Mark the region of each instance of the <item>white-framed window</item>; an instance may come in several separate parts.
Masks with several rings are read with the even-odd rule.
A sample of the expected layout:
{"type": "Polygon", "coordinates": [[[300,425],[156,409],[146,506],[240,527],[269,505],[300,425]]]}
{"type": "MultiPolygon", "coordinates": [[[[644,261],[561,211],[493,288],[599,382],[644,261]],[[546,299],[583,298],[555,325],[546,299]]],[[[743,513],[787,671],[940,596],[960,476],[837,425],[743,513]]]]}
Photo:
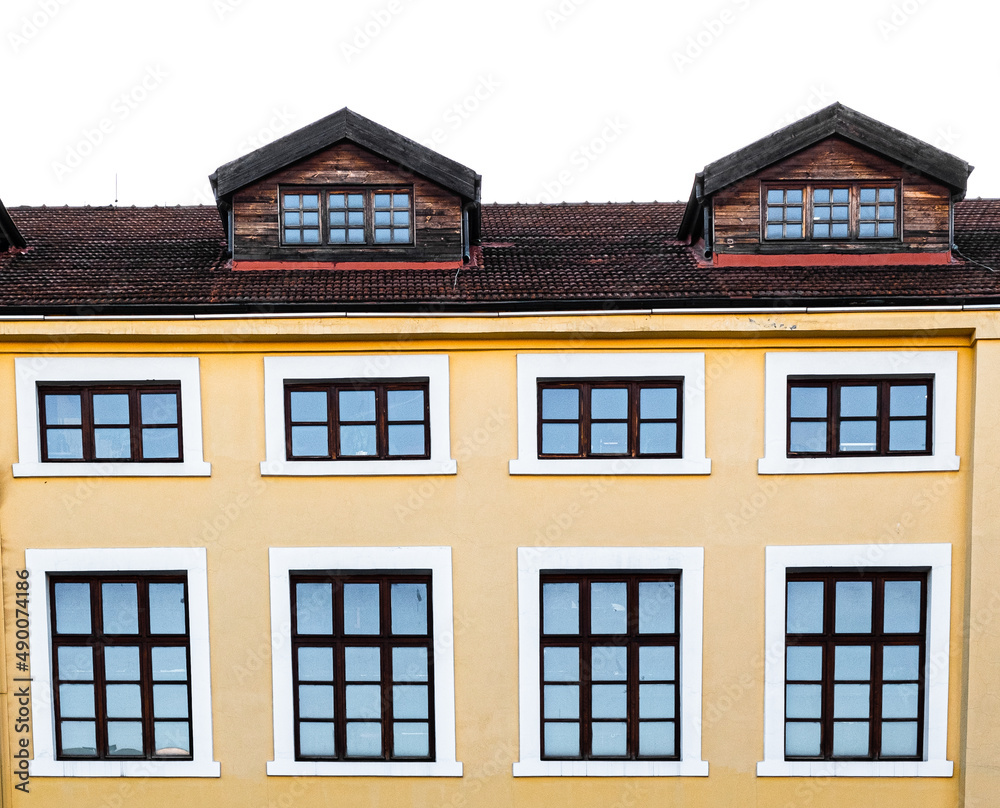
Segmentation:
{"type": "Polygon", "coordinates": [[[518,354],[517,364],[518,457],[509,463],[511,475],[710,474],[711,461],[705,457],[705,353],[649,353],[559,354],[518,354]],[[574,400],[566,400],[573,390],[545,390],[546,382],[564,386],[579,383],[574,400]],[[643,381],[653,385],[660,381],[673,383],[672,389],[643,389],[643,381]],[[564,436],[571,439],[574,429],[581,435],[567,451],[564,436]],[[605,382],[621,381],[621,389],[609,389],[605,382]]]}
{"type": "MultiPolygon", "coordinates": [[[[850,473],[937,471],[958,470],[960,459],[956,454],[957,356],[956,351],[910,351],[768,352],[765,358],[765,455],[758,463],[759,474],[850,473]],[[877,427],[874,417],[867,423],[860,414],[867,406],[858,394],[847,400],[847,393],[834,386],[835,399],[820,402],[820,409],[826,406],[829,418],[836,420],[842,412],[850,414],[852,435],[833,433],[826,439],[832,444],[827,456],[807,456],[815,453],[794,451],[810,445],[788,445],[798,440],[790,429],[807,431],[812,425],[807,416],[816,415],[814,401],[803,396],[800,411],[789,412],[789,402],[797,406],[789,391],[790,382],[795,380],[806,383],[825,379],[851,383],[850,393],[857,393],[861,380],[868,379],[887,385],[897,379],[904,385],[907,379],[930,380],[929,413],[929,449],[924,453],[893,454],[887,427],[895,400],[888,397],[879,406],[879,416],[885,423],[884,451],[877,452],[875,438],[866,437],[869,425],[873,437],[877,427]],[[855,440],[855,446],[872,451],[847,452],[845,456],[837,456],[837,442],[855,440]]],[[[900,412],[912,417],[912,401],[900,395],[900,412]]]]}
{"type": "MultiPolygon", "coordinates": [[[[425,577],[429,572],[431,589],[430,622],[433,626],[432,661],[433,681],[433,754],[407,747],[406,753],[432,759],[410,760],[322,760],[321,756],[343,756],[332,738],[322,735],[323,707],[319,706],[308,715],[321,721],[310,726],[308,738],[299,737],[297,745],[295,699],[305,696],[295,690],[304,687],[320,701],[323,684],[329,678],[330,692],[343,687],[332,673],[326,680],[319,673],[302,686],[294,677],[291,640],[272,656],[274,735],[274,760],[267,763],[268,775],[305,776],[462,776],[462,764],[456,760],[456,729],[453,636],[452,568],[451,547],[301,547],[270,549],[271,635],[302,640],[303,630],[298,621],[303,612],[297,610],[293,619],[292,585],[297,581],[311,578],[310,573],[328,573],[331,580],[369,573],[368,578],[390,575],[395,580],[405,580],[406,573],[425,577]]],[[[388,737],[389,727],[375,727],[376,717],[362,715],[363,705],[357,715],[344,715],[343,720],[364,719],[369,723],[355,726],[360,744],[377,735],[388,737]]],[[[357,698],[373,688],[387,689],[391,662],[386,658],[382,676],[367,670],[362,673],[357,698]]],[[[363,627],[347,640],[365,658],[377,653],[366,646],[365,637],[376,632],[363,627]]],[[[402,688],[411,690],[427,681],[421,664],[419,676],[408,678],[402,688]]],[[[330,659],[330,670],[345,671],[352,665],[351,659],[330,659]]],[[[318,629],[309,629],[316,644],[333,646],[337,656],[337,639],[324,643],[318,629]]],[[[342,614],[339,597],[334,587],[327,598],[336,614],[342,614]]],[[[363,589],[358,589],[355,613],[363,616],[363,589]]],[[[425,737],[425,726],[402,728],[425,737]]],[[[360,745],[358,757],[376,757],[379,751],[365,752],[360,745]]],[[[309,613],[314,620],[323,610],[314,608],[309,613]]],[[[325,593],[307,593],[324,602],[325,593]]],[[[383,699],[395,699],[398,693],[384,693],[383,699]]],[[[383,591],[383,606],[389,614],[388,602],[383,591]]],[[[379,641],[374,635],[368,645],[376,646],[379,641]]],[[[420,638],[410,636],[411,643],[420,644],[420,638]]],[[[298,668],[301,682],[304,669],[298,668]]]]}
{"type": "MultiPolygon", "coordinates": [[[[31,642],[31,702],[33,722],[31,776],[132,777],[220,777],[220,764],[214,760],[213,747],[206,553],[205,548],[88,548],[84,549],[25,550],[25,563],[32,591],[28,605],[31,642]],[[163,697],[176,701],[179,680],[187,683],[190,709],[190,759],[113,760],[57,759],[53,682],[58,662],[53,656],[53,615],[59,612],[50,600],[49,576],[94,578],[98,574],[114,588],[114,577],[132,578],[139,574],[155,581],[156,572],[186,579],[187,644],[190,667],[184,680],[183,664],[172,665],[172,672],[158,679],[154,671],[152,687],[164,687],[163,697]]],[[[74,679],[87,680],[88,674],[73,656],[86,648],[62,648],[64,668],[60,675],[70,690],[86,689],[74,679]]],[[[176,725],[159,727],[165,737],[183,737],[185,729],[176,725]]],[[[132,647],[115,647],[121,667],[128,668],[127,656],[132,647]]],[[[127,702],[128,683],[107,686],[127,702]]],[[[92,727],[76,722],[74,738],[92,732],[92,727]]],[[[74,703],[85,703],[89,693],[74,693],[74,703]]],[[[118,737],[129,736],[131,728],[119,723],[118,737]]],[[[175,647],[154,649],[173,659],[175,647]]],[[[86,708],[62,718],[74,718],[87,712],[86,708]]],[[[173,706],[174,716],[187,709],[173,706]]],[[[147,716],[148,725],[156,730],[154,720],[147,716]]],[[[93,622],[100,623],[101,615],[91,615],[93,622]]],[[[179,754],[185,750],[173,749],[165,754],[179,754]]],[[[74,743],[66,739],[63,746],[70,747],[74,743]]],[[[86,753],[76,748],[71,754],[86,753]]],[[[55,631],[63,632],[59,622],[55,631]]],[[[165,644],[179,641],[175,637],[165,644]]]]}
{"type": "Polygon", "coordinates": [[[447,355],[352,355],[326,356],[264,357],[264,388],[266,460],[261,463],[262,475],[332,476],[456,474],[458,464],[451,458],[449,402],[449,363],[447,355]],[[426,413],[426,421],[418,426],[419,415],[407,415],[403,412],[415,408],[412,395],[398,410],[408,423],[382,425],[392,417],[392,393],[385,390],[396,382],[426,389],[426,401],[419,402],[426,413]],[[317,393],[306,392],[301,385],[312,382],[329,387],[329,403],[316,406],[317,393]],[[293,459],[301,433],[303,457],[321,450],[311,448],[322,442],[329,459],[293,459]],[[349,433],[357,455],[368,453],[363,459],[351,459],[347,450],[341,452],[332,448],[342,439],[347,442],[349,433]],[[301,413],[286,412],[286,405],[294,410],[298,403],[286,388],[297,385],[302,402],[301,413]],[[401,451],[392,451],[392,429],[399,429],[401,451]],[[353,410],[341,419],[337,409],[342,401],[353,410]],[[313,440],[323,429],[326,422],[330,437],[313,440]],[[410,434],[421,434],[411,443],[410,434]],[[384,429],[382,436],[376,439],[376,432],[384,429]],[[360,392],[346,392],[348,386],[360,392]]]}
{"type": "MultiPolygon", "coordinates": [[[[704,548],[654,547],[520,547],[518,553],[519,713],[520,754],[512,769],[515,777],[576,776],[708,776],[708,763],[701,758],[703,602],[704,548]],[[543,759],[542,670],[543,613],[542,582],[548,576],[569,571],[576,573],[609,573],[612,580],[615,572],[628,576],[650,572],[679,574],[680,597],[676,599],[677,668],[651,678],[671,682],[654,686],[659,689],[676,687],[679,707],[670,716],[679,723],[680,750],[664,749],[679,759],[642,760],[556,759],[558,752],[543,759]]],[[[662,738],[662,728],[654,728],[651,737],[662,738]]],[[[591,667],[586,660],[581,668],[591,667]]]]}
{"type": "MultiPolygon", "coordinates": [[[[15,358],[15,379],[18,443],[18,462],[13,465],[13,476],[18,477],[103,476],[209,476],[212,468],[203,457],[199,360],[195,357],[39,357],[15,358]],[[111,450],[103,458],[69,462],[43,461],[42,434],[40,388],[56,393],[60,386],[69,385],[90,393],[106,388],[118,391],[118,396],[103,396],[108,400],[125,397],[118,388],[124,383],[141,392],[144,385],[154,385],[150,389],[160,389],[157,385],[179,385],[179,406],[172,404],[170,414],[143,418],[141,398],[134,396],[132,419],[133,442],[137,448],[131,461],[111,459],[122,455],[112,440],[105,441],[111,450]],[[180,456],[180,460],[160,462],[138,461],[144,434],[156,451],[148,456],[180,456]],[[164,438],[174,443],[164,452],[164,438]]],[[[86,432],[88,421],[85,405],[82,420],[78,401],[75,411],[63,413],[62,421],[71,426],[62,433],[76,435],[73,426],[83,423],[86,432]]],[[[105,428],[89,419],[90,434],[128,432],[128,423],[121,429],[105,428]]],[[[162,403],[162,394],[149,400],[162,403]]],[[[110,405],[107,409],[110,414],[117,408],[110,405]]],[[[65,396],[50,396],[54,401],[65,396]]],[[[129,418],[126,404],[124,418],[129,418]]]]}
{"type": "MultiPolygon", "coordinates": [[[[954,763],[946,759],[950,642],[951,544],[863,545],[772,546],[766,547],[765,610],[765,695],[764,760],[758,763],[757,776],[951,777],[954,763]],[[790,576],[800,572],[817,573],[837,570],[883,574],[898,571],[926,574],[925,633],[902,645],[897,637],[892,666],[900,672],[889,675],[890,657],[880,658],[877,635],[882,625],[855,627],[843,660],[816,652],[815,661],[829,666],[827,686],[834,687],[833,679],[859,679],[858,674],[838,671],[856,666],[858,651],[864,651],[881,678],[869,686],[894,690],[917,689],[917,684],[896,684],[906,679],[919,679],[923,687],[923,704],[902,706],[900,695],[883,694],[881,715],[871,715],[871,708],[858,705],[858,692],[870,685],[854,683],[844,685],[842,712],[853,721],[844,724],[842,755],[853,755],[859,732],[866,739],[868,722],[922,715],[922,726],[917,727],[923,760],[837,760],[837,735],[833,734],[833,759],[802,760],[786,750],[786,742],[799,752],[810,740],[807,726],[797,722],[786,738],[786,689],[795,687],[793,718],[810,717],[808,688],[819,689],[820,674],[804,672],[810,665],[805,654],[789,658],[786,632],[790,627],[802,632],[810,591],[804,587],[789,589],[790,576]],[[901,659],[909,653],[915,661],[919,644],[925,645],[920,676],[901,672],[911,664],[901,659]],[[807,685],[787,685],[786,674],[796,680],[809,679],[807,685]],[[860,640],[869,635],[873,638],[871,647],[860,640]]],[[[913,731],[909,725],[894,724],[892,754],[898,754],[913,731]]],[[[825,597],[857,596],[864,584],[857,575],[845,584],[845,592],[828,590],[825,597]]],[[[865,612],[846,602],[831,623],[850,622],[865,612]]],[[[841,708],[835,704],[832,715],[822,717],[832,727],[841,708]]],[[[905,606],[906,592],[894,592],[897,604],[905,606]]],[[[889,735],[882,735],[882,751],[887,751],[889,735]]],[[[859,594],[870,597],[871,586],[859,594]]],[[[837,632],[837,624],[827,627],[837,632]]]]}

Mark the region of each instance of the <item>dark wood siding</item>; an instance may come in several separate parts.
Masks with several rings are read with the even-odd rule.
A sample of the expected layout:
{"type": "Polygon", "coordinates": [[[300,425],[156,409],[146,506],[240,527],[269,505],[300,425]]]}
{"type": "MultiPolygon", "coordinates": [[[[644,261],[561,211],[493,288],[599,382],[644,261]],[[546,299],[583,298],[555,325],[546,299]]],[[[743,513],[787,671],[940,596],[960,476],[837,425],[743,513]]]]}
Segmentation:
{"type": "Polygon", "coordinates": [[[825,140],[720,191],[713,198],[715,252],[741,254],[752,253],[865,252],[940,252],[949,250],[949,223],[950,195],[946,187],[839,138],[825,140]],[[902,242],[841,241],[832,249],[829,243],[802,241],[778,243],[761,243],[761,183],[797,180],[812,182],[873,180],[892,180],[902,182],[902,242]]]}
{"type": "Polygon", "coordinates": [[[318,153],[238,191],[233,196],[234,224],[234,256],[237,260],[328,261],[382,262],[387,261],[460,261],[463,255],[461,197],[356,145],[345,142],[318,153]],[[295,185],[306,186],[345,185],[365,185],[412,186],[414,197],[414,244],[400,247],[368,246],[346,248],[320,245],[313,247],[280,245],[278,188],[295,185]]]}

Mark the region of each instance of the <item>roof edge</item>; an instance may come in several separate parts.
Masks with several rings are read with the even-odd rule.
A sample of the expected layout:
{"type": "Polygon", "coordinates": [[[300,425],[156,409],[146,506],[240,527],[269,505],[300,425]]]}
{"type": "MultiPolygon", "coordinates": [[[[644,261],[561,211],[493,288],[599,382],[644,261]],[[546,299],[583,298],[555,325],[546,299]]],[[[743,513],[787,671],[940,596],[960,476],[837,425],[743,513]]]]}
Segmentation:
{"type": "Polygon", "coordinates": [[[11,248],[25,248],[28,244],[13,221],[1,199],[0,201],[0,250],[5,251],[11,248]]]}

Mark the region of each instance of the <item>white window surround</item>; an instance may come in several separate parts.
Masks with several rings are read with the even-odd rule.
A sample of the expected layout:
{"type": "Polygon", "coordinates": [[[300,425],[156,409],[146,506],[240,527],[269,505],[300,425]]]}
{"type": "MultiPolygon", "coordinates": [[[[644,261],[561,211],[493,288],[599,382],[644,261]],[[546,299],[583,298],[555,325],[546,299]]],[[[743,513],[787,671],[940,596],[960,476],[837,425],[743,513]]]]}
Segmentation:
{"type": "Polygon", "coordinates": [[[906,350],[902,351],[786,352],[767,352],[765,358],[765,456],[758,461],[758,473],[765,474],[913,472],[958,470],[960,460],[956,453],[957,351],[906,350]],[[922,456],[789,458],[786,451],[787,423],[787,388],[789,376],[890,376],[899,374],[934,375],[932,430],[932,454],[922,456]]]}
{"type": "Polygon", "coordinates": [[[703,604],[704,548],[671,547],[520,547],[518,551],[519,712],[520,759],[513,764],[513,776],[518,777],[576,776],[708,776],[708,762],[701,759],[703,604]],[[566,570],[679,570],[681,574],[680,622],[681,754],[679,761],[574,761],[542,760],[540,754],[540,572],[566,570]]]}
{"type": "Polygon", "coordinates": [[[13,465],[13,477],[145,476],[210,476],[212,466],[203,460],[203,451],[199,360],[195,357],[40,357],[15,358],[15,380],[18,444],[18,462],[13,465]],[[48,383],[114,383],[147,381],[164,382],[180,382],[183,453],[184,461],[177,463],[113,462],[41,462],[37,385],[48,383]]]}
{"type": "Polygon", "coordinates": [[[261,463],[261,475],[336,476],[399,475],[447,475],[457,473],[457,462],[451,458],[449,400],[449,361],[447,355],[348,355],[344,356],[297,356],[264,358],[264,388],[266,460],[261,463]],[[293,380],[350,379],[384,380],[427,376],[429,380],[430,443],[430,459],[353,461],[342,459],[322,461],[288,460],[286,456],[284,397],[284,382],[293,380]]]}
{"type": "Polygon", "coordinates": [[[267,763],[267,775],[290,776],[354,776],[461,777],[464,765],[456,760],[456,731],[451,547],[368,547],[316,547],[270,548],[270,597],[272,638],[282,638],[282,645],[275,644],[272,662],[274,733],[274,760],[267,763]],[[290,572],[295,571],[328,570],[431,570],[433,589],[432,602],[433,638],[435,761],[300,761],[295,759],[292,680],[290,572]]]}
{"type": "Polygon", "coordinates": [[[517,354],[518,458],[510,461],[509,472],[513,475],[699,475],[711,473],[711,461],[705,457],[705,354],[696,352],[684,353],[649,352],[645,353],[557,354],[517,354]],[[682,437],[682,458],[601,458],[545,459],[538,457],[538,379],[573,379],[612,378],[635,379],[683,376],[682,437]]]}
{"type": "Polygon", "coordinates": [[[30,764],[30,776],[38,777],[220,777],[221,766],[213,757],[213,743],[206,552],[205,548],[88,548],[84,549],[25,550],[25,561],[32,592],[28,605],[33,674],[31,699],[33,759],[30,764]],[[187,573],[193,745],[194,759],[189,761],[156,760],[134,761],[62,761],[55,758],[52,684],[49,588],[46,581],[48,573],[159,572],[183,571],[187,573]]]}
{"type": "Polygon", "coordinates": [[[949,777],[953,776],[953,762],[947,759],[949,657],[950,649],[951,544],[872,544],[868,545],[767,546],[766,550],[765,595],[765,693],[764,760],[757,764],[757,776],[949,777]],[[873,570],[895,568],[928,568],[928,606],[926,643],[924,761],[785,761],[784,756],[785,629],[787,571],[793,569],[840,568],[873,570]]]}

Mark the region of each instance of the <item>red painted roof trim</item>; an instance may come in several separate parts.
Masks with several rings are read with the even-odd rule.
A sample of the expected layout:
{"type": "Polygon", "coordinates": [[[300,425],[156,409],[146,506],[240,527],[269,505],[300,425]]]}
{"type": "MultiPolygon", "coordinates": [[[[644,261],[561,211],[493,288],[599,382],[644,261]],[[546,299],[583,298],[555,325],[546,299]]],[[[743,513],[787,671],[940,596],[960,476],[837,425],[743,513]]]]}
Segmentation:
{"type": "Polygon", "coordinates": [[[234,261],[232,263],[232,269],[238,271],[313,270],[445,270],[461,268],[465,265],[461,261],[445,262],[379,262],[345,261],[338,262],[324,261],[234,261]]]}
{"type": "Polygon", "coordinates": [[[713,253],[713,265],[721,267],[769,267],[852,266],[887,266],[944,265],[952,263],[951,251],[944,252],[900,253],[872,253],[858,254],[828,253],[806,254],[751,254],[713,253]]]}

